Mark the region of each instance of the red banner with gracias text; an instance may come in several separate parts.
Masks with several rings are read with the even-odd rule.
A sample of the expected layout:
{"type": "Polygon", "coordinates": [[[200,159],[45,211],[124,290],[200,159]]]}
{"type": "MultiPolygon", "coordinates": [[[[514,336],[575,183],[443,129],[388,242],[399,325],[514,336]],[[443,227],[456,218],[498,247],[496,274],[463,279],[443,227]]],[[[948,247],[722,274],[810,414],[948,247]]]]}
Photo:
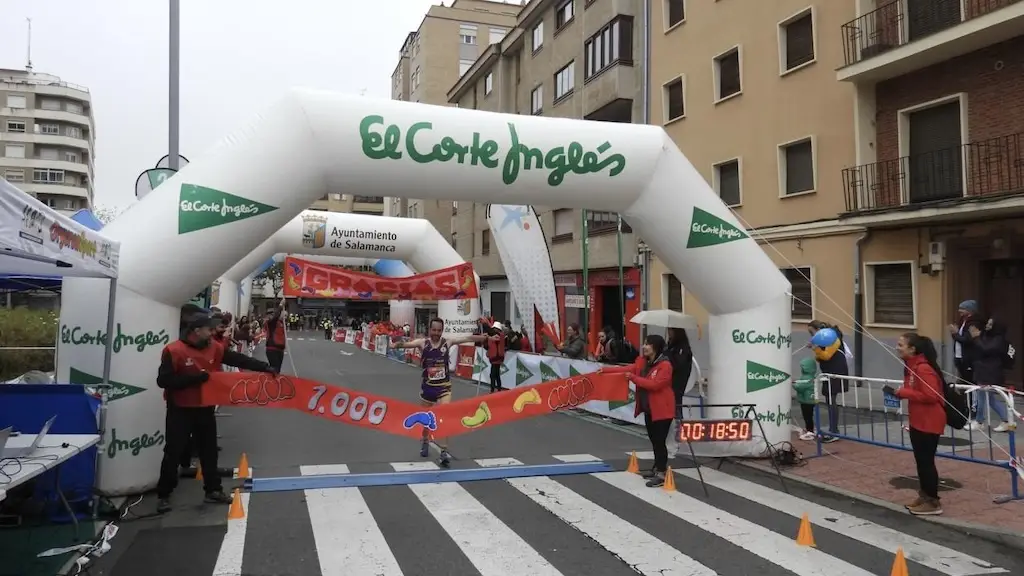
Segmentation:
{"type": "Polygon", "coordinates": [[[331,420],[407,437],[420,438],[425,427],[436,437],[453,436],[570,408],[575,408],[591,400],[627,401],[628,383],[624,374],[587,374],[487,395],[429,407],[301,378],[252,372],[217,372],[202,387],[203,404],[208,405],[290,408],[331,420]]]}
{"type": "Polygon", "coordinates": [[[386,278],[316,263],[296,258],[287,257],[284,268],[284,294],[288,297],[315,298],[332,298],[371,301],[404,300],[452,300],[477,298],[479,294],[472,265],[467,263],[422,274],[401,278],[386,278]]]}

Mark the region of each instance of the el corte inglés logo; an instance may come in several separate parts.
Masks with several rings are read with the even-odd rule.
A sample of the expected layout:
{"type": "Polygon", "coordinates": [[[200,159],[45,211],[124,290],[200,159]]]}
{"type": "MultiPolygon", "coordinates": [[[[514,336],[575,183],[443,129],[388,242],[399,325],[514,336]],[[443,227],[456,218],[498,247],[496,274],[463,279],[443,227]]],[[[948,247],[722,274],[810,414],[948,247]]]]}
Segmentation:
{"type": "Polygon", "coordinates": [[[748,360],[746,364],[746,388],[748,393],[755,392],[773,387],[790,379],[790,374],[762,364],[748,360]]]}
{"type": "Polygon", "coordinates": [[[516,384],[517,386],[521,385],[528,380],[534,376],[534,375],[525,364],[522,363],[517,356],[516,361],[516,384]]]}
{"type": "Polygon", "coordinates": [[[748,238],[746,232],[710,213],[694,206],[691,222],[687,248],[700,248],[722,244],[748,238]]]}
{"type": "Polygon", "coordinates": [[[178,219],[178,233],[183,234],[243,220],[277,210],[275,207],[214,189],[192,184],[182,184],[180,189],[178,219]]]}

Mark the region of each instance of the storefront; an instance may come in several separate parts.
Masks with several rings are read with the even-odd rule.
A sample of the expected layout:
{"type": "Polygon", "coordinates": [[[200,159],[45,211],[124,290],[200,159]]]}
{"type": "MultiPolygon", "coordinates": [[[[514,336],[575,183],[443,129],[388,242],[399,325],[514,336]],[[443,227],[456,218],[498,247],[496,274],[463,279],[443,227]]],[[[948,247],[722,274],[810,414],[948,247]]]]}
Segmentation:
{"type": "Polygon", "coordinates": [[[565,327],[571,324],[589,325],[588,341],[592,350],[598,334],[604,326],[611,326],[619,335],[624,331],[626,338],[639,348],[640,342],[640,327],[629,322],[629,319],[640,311],[640,276],[638,268],[624,268],[622,289],[620,294],[619,274],[617,268],[588,271],[588,288],[590,295],[590,309],[586,311],[582,272],[561,272],[554,275],[563,339],[565,334],[565,327]],[[625,314],[621,307],[623,302],[625,306],[625,314]]]}

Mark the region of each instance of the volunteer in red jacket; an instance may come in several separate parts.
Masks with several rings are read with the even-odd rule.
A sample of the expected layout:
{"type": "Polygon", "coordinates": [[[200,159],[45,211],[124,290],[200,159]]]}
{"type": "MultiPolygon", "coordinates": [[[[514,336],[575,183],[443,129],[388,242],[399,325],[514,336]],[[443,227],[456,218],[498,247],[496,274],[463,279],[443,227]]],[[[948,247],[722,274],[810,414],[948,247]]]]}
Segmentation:
{"type": "Polygon", "coordinates": [[[283,297],[278,307],[268,313],[266,321],[264,325],[264,332],[266,339],[266,356],[269,363],[279,373],[283,363],[286,345],[285,321],[283,315],[284,310],[286,306],[286,301],[283,297]]]}
{"type": "Polygon", "coordinates": [[[668,461],[667,439],[675,414],[675,395],[672,388],[672,366],[669,358],[664,355],[666,343],[661,335],[648,335],[640,354],[632,364],[623,366],[605,366],[598,370],[599,373],[624,373],[636,386],[635,415],[644,414],[647,433],[651,443],[655,459],[653,468],[642,475],[649,479],[646,485],[650,487],[659,487],[664,484],[668,461]]]}
{"type": "Polygon", "coordinates": [[[933,342],[928,338],[915,333],[908,333],[899,338],[897,349],[905,364],[903,387],[897,390],[889,386],[882,387],[884,391],[908,401],[909,425],[909,435],[916,463],[920,486],[919,497],[906,507],[913,515],[940,515],[942,510],[938,493],[939,477],[935,462],[935,457],[939,440],[946,427],[947,419],[945,407],[944,382],[937,361],[937,353],[933,342]]]}
{"type": "Polygon", "coordinates": [[[204,483],[205,503],[231,504],[231,497],[224,493],[218,470],[218,452],[216,443],[217,425],[213,406],[202,406],[200,386],[209,379],[209,373],[220,371],[222,364],[250,371],[275,372],[269,364],[230,350],[212,340],[212,331],[221,324],[221,319],[203,311],[188,310],[184,312],[182,338],[165,346],[157,376],[157,385],[163,389],[166,402],[165,437],[164,453],[157,488],[157,512],[164,513],[171,509],[170,497],[178,482],[178,464],[188,447],[189,437],[193,436],[197,445],[204,483]]]}
{"type": "Polygon", "coordinates": [[[501,391],[501,368],[505,359],[505,348],[506,346],[503,325],[499,322],[494,322],[488,330],[488,338],[486,342],[488,359],[490,362],[490,392],[493,393],[501,391]]]}

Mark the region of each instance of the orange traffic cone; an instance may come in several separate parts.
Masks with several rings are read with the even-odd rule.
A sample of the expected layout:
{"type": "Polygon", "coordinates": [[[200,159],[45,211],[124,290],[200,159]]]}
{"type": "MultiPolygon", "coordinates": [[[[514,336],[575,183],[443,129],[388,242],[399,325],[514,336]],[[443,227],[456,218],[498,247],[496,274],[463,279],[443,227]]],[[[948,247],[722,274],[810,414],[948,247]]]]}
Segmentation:
{"type": "Polygon", "coordinates": [[[204,479],[202,472],[202,467],[197,465],[195,479],[199,481],[203,481],[204,479]]]}
{"type": "Polygon", "coordinates": [[[908,569],[904,554],[901,546],[897,551],[894,562],[892,567],[890,576],[908,576],[908,569]]]}
{"type": "Polygon", "coordinates": [[[626,471],[635,474],[639,473],[639,465],[636,453],[634,450],[631,454],[626,471]]]}
{"type": "Polygon", "coordinates": [[[237,477],[240,478],[250,478],[250,469],[246,454],[242,453],[239,461],[237,477]]]}
{"type": "Polygon", "coordinates": [[[243,507],[240,489],[236,488],[233,493],[233,498],[229,509],[228,516],[229,520],[241,519],[245,517],[245,512],[243,507]]]}
{"type": "Polygon", "coordinates": [[[672,467],[668,467],[665,473],[665,481],[663,485],[663,490],[672,492],[676,491],[676,487],[674,479],[674,474],[671,468],[672,467]]]}
{"type": "Polygon", "coordinates": [[[797,537],[796,538],[796,543],[801,546],[816,547],[809,520],[808,515],[805,513],[802,517],[797,537]]]}

